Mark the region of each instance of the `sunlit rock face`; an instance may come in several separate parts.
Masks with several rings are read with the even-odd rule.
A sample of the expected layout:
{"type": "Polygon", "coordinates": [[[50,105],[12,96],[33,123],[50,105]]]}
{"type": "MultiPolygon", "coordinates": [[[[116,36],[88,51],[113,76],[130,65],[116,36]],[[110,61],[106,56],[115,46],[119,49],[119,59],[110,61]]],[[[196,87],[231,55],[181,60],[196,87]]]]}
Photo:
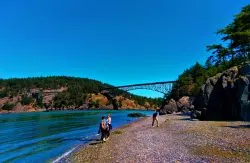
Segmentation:
{"type": "Polygon", "coordinates": [[[178,111],[176,101],[174,99],[170,99],[170,100],[165,102],[165,105],[164,103],[160,109],[160,113],[159,111],[160,115],[168,114],[171,114],[178,111]]]}
{"type": "Polygon", "coordinates": [[[183,112],[185,113],[193,109],[194,106],[192,104],[194,100],[194,97],[184,96],[180,98],[177,102],[177,107],[179,112],[183,112]]]}

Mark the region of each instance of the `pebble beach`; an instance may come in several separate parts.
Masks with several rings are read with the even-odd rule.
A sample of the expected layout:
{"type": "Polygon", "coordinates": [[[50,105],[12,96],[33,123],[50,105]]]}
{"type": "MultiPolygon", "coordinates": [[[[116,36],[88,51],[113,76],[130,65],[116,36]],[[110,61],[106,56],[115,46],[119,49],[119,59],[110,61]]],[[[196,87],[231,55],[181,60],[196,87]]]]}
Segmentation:
{"type": "Polygon", "coordinates": [[[169,115],[158,116],[160,127],[151,127],[152,119],[151,117],[143,118],[135,122],[117,129],[113,131],[109,140],[103,143],[97,140],[91,142],[87,145],[79,148],[61,162],[250,162],[250,122],[246,122],[236,121],[232,122],[222,121],[203,121],[191,120],[188,116],[184,116],[179,114],[175,114],[169,115]]]}

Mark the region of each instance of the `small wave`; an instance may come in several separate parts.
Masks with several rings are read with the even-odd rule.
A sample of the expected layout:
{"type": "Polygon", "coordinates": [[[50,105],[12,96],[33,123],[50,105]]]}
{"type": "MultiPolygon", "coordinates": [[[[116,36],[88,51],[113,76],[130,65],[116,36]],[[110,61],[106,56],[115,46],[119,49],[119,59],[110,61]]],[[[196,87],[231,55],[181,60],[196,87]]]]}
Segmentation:
{"type": "Polygon", "coordinates": [[[59,163],[62,159],[66,157],[74,151],[79,145],[66,152],[61,156],[57,158],[57,159],[52,162],[53,163],[59,163]]]}
{"type": "MultiPolygon", "coordinates": [[[[52,161],[52,163],[60,163],[61,161],[64,162],[63,159],[64,159],[73,152],[77,149],[79,148],[77,147],[79,147],[83,144],[80,144],[75,147],[66,152],[57,158],[56,160],[52,161]]],[[[95,135],[87,136],[82,139],[83,140],[87,141],[88,142],[95,140],[97,139],[95,138],[99,136],[99,134],[97,134],[95,135]]],[[[84,144],[86,145],[88,143],[85,142],[84,144]]]]}

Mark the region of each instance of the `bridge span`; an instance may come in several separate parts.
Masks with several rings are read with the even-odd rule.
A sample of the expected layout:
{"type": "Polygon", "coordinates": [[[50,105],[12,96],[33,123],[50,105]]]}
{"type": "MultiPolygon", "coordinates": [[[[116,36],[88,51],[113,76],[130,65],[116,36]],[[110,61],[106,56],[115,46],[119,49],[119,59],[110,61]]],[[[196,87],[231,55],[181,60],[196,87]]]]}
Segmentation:
{"type": "Polygon", "coordinates": [[[175,83],[177,82],[175,81],[165,81],[161,82],[145,83],[140,84],[126,85],[114,87],[111,87],[103,89],[102,91],[110,91],[114,89],[119,89],[121,90],[128,91],[140,89],[144,89],[151,90],[162,93],[162,94],[166,94],[172,90],[174,82],[175,83]]]}

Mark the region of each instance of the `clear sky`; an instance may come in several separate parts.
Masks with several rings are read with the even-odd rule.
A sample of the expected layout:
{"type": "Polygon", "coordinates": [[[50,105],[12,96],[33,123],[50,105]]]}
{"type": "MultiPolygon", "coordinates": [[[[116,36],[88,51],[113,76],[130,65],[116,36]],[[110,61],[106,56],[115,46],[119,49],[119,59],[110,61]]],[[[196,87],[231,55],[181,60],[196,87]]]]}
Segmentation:
{"type": "MultiPolygon", "coordinates": [[[[115,86],[148,82],[152,82],[172,80],[176,80],[179,74],[192,65],[197,61],[203,64],[208,56],[205,46],[218,42],[218,38],[214,33],[219,29],[232,22],[234,15],[240,12],[241,8],[249,3],[249,0],[129,0],[15,0],[2,0],[0,4],[0,78],[23,77],[49,76],[54,75],[61,75],[92,78],[115,86]]],[[[160,95],[156,93],[144,91],[137,91],[136,93],[154,97],[160,95]]]]}

